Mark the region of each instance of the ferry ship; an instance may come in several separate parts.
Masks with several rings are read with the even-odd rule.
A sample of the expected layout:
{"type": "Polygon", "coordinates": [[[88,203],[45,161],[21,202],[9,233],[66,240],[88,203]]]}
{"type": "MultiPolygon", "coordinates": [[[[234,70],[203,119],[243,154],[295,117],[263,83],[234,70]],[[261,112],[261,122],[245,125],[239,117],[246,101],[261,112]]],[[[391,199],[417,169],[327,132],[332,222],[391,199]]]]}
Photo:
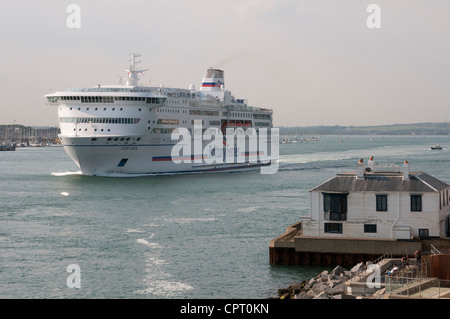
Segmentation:
{"type": "Polygon", "coordinates": [[[139,85],[140,76],[146,71],[137,66],[141,63],[139,54],[130,54],[127,84],[109,85],[99,85],[89,88],[77,88],[45,95],[49,105],[57,107],[61,133],[59,137],[66,151],[78,166],[82,174],[96,176],[187,173],[241,170],[271,165],[279,156],[270,148],[274,139],[278,145],[278,136],[273,138],[272,121],[272,109],[248,106],[246,100],[236,98],[225,87],[224,70],[210,68],[206,70],[199,91],[192,84],[188,89],[159,86],[139,85]],[[213,136],[220,140],[220,144],[211,142],[212,138],[201,138],[212,129],[217,134],[213,136]],[[258,140],[256,150],[249,141],[255,131],[258,140]],[[246,143],[240,145],[236,140],[239,134],[244,135],[246,143]],[[226,132],[240,132],[230,138],[226,132]],[[173,135],[181,131],[188,135],[177,134],[178,140],[173,135]]]}

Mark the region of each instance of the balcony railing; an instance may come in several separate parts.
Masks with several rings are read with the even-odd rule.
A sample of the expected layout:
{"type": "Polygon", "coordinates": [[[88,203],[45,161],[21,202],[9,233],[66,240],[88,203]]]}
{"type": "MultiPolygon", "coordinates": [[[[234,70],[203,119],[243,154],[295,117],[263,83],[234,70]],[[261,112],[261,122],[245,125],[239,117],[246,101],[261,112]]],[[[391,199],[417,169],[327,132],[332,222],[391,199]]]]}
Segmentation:
{"type": "Polygon", "coordinates": [[[450,254],[450,244],[434,244],[436,245],[431,244],[431,250],[432,254],[450,254]]]}
{"type": "Polygon", "coordinates": [[[421,298],[428,299],[446,299],[450,298],[450,280],[442,280],[434,277],[426,278],[412,278],[408,277],[386,276],[385,278],[386,282],[385,287],[387,295],[391,298],[410,298],[417,299],[421,298]]]}
{"type": "Polygon", "coordinates": [[[347,213],[345,212],[336,212],[330,211],[328,212],[324,212],[324,220],[329,221],[346,221],[347,219],[347,213]]]}

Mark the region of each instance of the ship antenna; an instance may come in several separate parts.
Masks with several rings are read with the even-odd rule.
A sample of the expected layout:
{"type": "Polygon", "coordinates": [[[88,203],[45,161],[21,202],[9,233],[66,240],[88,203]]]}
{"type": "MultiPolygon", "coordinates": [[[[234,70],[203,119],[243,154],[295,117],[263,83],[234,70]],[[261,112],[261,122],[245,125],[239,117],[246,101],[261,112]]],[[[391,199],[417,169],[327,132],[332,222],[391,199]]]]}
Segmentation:
{"type": "Polygon", "coordinates": [[[131,53],[130,56],[129,61],[130,65],[128,69],[125,70],[128,72],[128,77],[126,85],[129,86],[137,86],[138,84],[139,78],[139,74],[143,74],[146,71],[148,71],[148,69],[142,70],[144,69],[139,69],[137,68],[137,64],[141,62],[141,59],[137,60],[138,57],[139,59],[141,55],[136,53],[131,53]]]}

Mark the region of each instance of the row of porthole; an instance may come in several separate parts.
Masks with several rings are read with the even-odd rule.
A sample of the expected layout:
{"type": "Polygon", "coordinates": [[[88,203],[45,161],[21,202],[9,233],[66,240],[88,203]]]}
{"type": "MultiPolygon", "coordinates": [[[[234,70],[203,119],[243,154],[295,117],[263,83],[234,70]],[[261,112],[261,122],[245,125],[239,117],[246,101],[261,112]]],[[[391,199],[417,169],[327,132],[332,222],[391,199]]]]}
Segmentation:
{"type": "MultiPolygon", "coordinates": [[[[110,137],[106,140],[109,141],[130,141],[131,138],[129,137],[120,137],[122,138],[115,137],[114,139],[111,137],[110,137]]],[[[141,137],[137,137],[139,138],[132,138],[132,141],[140,141],[141,139],[141,137]]]]}
{"type": "MultiPolygon", "coordinates": [[[[103,108],[103,111],[106,111],[107,109],[108,108],[103,108]]],[[[77,108],[78,111],[81,111],[81,108],[77,108]]],[[[123,111],[123,108],[120,108],[119,111],[123,111]]],[[[72,106],[71,108],[70,106],[69,110],[73,110],[72,106]]],[[[138,111],[142,111],[141,107],[140,109],[139,107],[138,111]]],[[[86,110],[87,112],[89,109],[89,107],[87,107],[86,110]]],[[[93,109],[96,111],[98,111],[98,108],[93,109]]],[[[113,111],[115,111],[115,108],[110,109],[113,111]]],[[[151,108],[148,109],[151,111],[151,108]]],[[[62,110],[61,107],[60,110],[62,110]]]]}
{"type": "MultiPolygon", "coordinates": [[[[120,137],[116,137],[114,138],[110,137],[106,140],[109,141],[128,141],[132,140],[133,142],[136,141],[140,141],[141,139],[141,137],[136,138],[124,137],[118,138],[120,137]]],[[[98,139],[94,137],[95,138],[91,138],[91,141],[95,141],[98,139]]]]}
{"type": "MultiPolygon", "coordinates": [[[[105,129],[100,129],[101,132],[105,131],[103,130],[105,129]]],[[[106,130],[109,132],[112,130],[108,129],[106,130]]],[[[94,129],[94,131],[98,131],[98,129],[94,129]]],[[[76,131],[76,128],[74,128],[73,131],[76,131]]],[[[81,128],[79,128],[78,131],[81,131],[81,128]]],[[[84,131],[87,131],[87,128],[85,128],[84,131]]]]}
{"type": "MultiPolygon", "coordinates": [[[[114,137],[116,138],[109,137],[107,140],[106,144],[107,144],[111,141],[121,141],[119,142],[125,141],[125,145],[126,144],[131,140],[132,143],[134,144],[142,139],[141,138],[141,137],[136,138],[124,137],[118,138],[120,137],[114,137]]],[[[97,141],[97,138],[93,137],[95,138],[91,138],[91,142],[97,141]]],[[[162,138],[162,141],[160,138],[160,142],[165,142],[166,139],[164,138],[162,138]]]]}
{"type": "MultiPolygon", "coordinates": [[[[164,108],[160,108],[156,109],[157,112],[168,113],[180,113],[180,110],[176,109],[164,108]]],[[[187,110],[181,110],[183,114],[187,114],[187,110]]],[[[88,110],[91,108],[87,107],[85,109],[86,111],[90,111],[88,110]]],[[[70,106],[69,110],[73,110],[75,108],[71,107],[70,106]]],[[[105,111],[109,108],[104,107],[103,110],[104,111],[105,111]]],[[[81,111],[81,107],[78,107],[77,110],[80,111],[81,111]]],[[[98,111],[98,107],[94,108],[95,111],[98,111]]],[[[115,111],[115,108],[111,108],[112,111],[115,111]]],[[[123,111],[123,108],[120,108],[119,111],[123,111]]],[[[149,109],[150,113],[152,110],[150,107],[149,109]]],[[[142,109],[140,108],[137,110],[141,111],[142,109]]],[[[59,109],[62,110],[62,108],[59,109]]]]}
{"type": "MultiPolygon", "coordinates": [[[[181,124],[187,124],[187,121],[186,120],[182,120],[181,124]]],[[[149,119],[147,123],[150,124],[151,124],[152,121],[150,120],[149,119]]],[[[157,123],[155,122],[157,121],[153,120],[153,124],[157,123]]],[[[156,124],[160,124],[162,123],[158,123],[156,124]]],[[[210,123],[211,125],[211,120],[210,123]]],[[[162,124],[165,125],[167,124],[162,124]]]]}

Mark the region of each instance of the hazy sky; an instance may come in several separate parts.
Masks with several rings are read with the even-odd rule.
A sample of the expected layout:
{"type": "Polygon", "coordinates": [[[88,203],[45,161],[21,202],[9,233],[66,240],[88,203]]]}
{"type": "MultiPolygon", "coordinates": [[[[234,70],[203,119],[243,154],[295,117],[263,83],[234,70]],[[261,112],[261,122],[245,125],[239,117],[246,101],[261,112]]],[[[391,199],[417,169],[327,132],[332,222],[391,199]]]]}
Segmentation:
{"type": "Polygon", "coordinates": [[[47,93],[74,87],[90,87],[99,84],[117,84],[120,76],[125,76],[129,52],[139,52],[142,56],[142,67],[150,69],[141,81],[157,86],[188,88],[191,83],[199,89],[204,70],[211,66],[224,69],[226,86],[237,98],[247,98],[249,105],[274,109],[275,126],[344,125],[370,125],[423,122],[450,121],[450,0],[329,0],[152,0],[66,1],[56,0],[26,1],[2,1],[0,13],[1,108],[0,124],[57,125],[57,109],[47,105],[43,96],[47,93]],[[381,28],[369,29],[366,22],[370,14],[365,10],[372,2],[381,8],[381,28]],[[68,28],[66,21],[70,14],[65,11],[72,2],[81,7],[80,28],[68,28]]]}

